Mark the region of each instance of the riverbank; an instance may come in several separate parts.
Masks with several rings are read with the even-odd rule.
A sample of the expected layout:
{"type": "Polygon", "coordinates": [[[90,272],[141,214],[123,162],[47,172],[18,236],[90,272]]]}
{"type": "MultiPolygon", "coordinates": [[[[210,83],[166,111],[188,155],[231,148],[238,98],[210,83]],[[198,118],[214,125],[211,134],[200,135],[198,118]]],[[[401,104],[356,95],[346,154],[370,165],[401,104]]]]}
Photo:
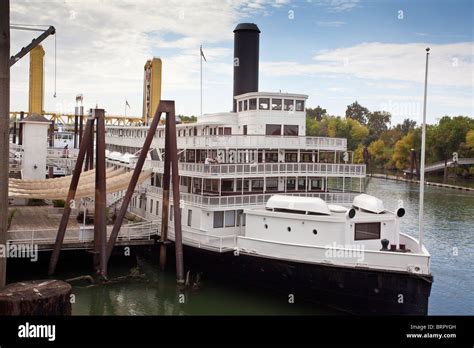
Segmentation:
{"type": "MultiPolygon", "coordinates": [[[[412,179],[408,179],[404,177],[396,175],[380,174],[369,174],[366,176],[377,178],[397,181],[413,183],[419,184],[419,180],[412,179]]],[[[425,181],[425,185],[432,186],[440,187],[459,190],[474,192],[474,188],[468,187],[449,184],[445,184],[436,182],[429,181],[425,181]]]]}

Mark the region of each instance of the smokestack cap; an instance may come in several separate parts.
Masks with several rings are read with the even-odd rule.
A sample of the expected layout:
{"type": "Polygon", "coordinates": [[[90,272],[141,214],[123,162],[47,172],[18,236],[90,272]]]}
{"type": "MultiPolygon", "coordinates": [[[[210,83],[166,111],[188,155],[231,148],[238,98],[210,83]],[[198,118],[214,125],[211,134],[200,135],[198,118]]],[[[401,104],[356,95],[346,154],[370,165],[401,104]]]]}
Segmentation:
{"type": "Polygon", "coordinates": [[[260,31],[257,25],[253,23],[241,23],[237,25],[233,32],[235,33],[239,31],[257,31],[259,34],[260,32],[260,31]]]}

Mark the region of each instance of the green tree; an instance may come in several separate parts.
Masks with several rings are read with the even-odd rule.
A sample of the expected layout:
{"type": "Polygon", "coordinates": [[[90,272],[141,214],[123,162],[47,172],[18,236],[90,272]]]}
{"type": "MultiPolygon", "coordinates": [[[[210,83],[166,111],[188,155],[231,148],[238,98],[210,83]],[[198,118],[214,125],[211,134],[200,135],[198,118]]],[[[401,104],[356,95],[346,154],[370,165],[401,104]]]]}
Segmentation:
{"type": "Polygon", "coordinates": [[[440,160],[444,161],[444,176],[443,181],[446,182],[448,174],[448,169],[447,162],[452,157],[453,153],[458,151],[461,145],[466,139],[466,135],[473,125],[474,121],[468,117],[462,116],[452,117],[444,116],[437,125],[432,128],[430,132],[427,132],[427,144],[430,151],[440,160]]]}
{"type": "Polygon", "coordinates": [[[397,129],[401,132],[402,136],[408,135],[407,134],[411,131],[413,131],[416,127],[416,121],[412,120],[408,119],[404,119],[402,123],[397,125],[396,128],[397,129]]]}
{"type": "Polygon", "coordinates": [[[347,108],[345,114],[346,118],[350,118],[356,120],[360,123],[364,125],[367,123],[367,117],[369,113],[369,110],[361,105],[356,101],[355,102],[347,106],[347,108]]]}
{"type": "Polygon", "coordinates": [[[465,139],[466,145],[469,149],[474,149],[474,129],[472,129],[468,131],[466,135],[466,141],[465,139]]]}
{"type": "Polygon", "coordinates": [[[383,111],[375,111],[368,114],[367,119],[367,125],[372,139],[379,139],[384,132],[386,132],[391,121],[391,114],[387,112],[383,111]]]}
{"type": "Polygon", "coordinates": [[[327,115],[327,111],[318,105],[317,107],[313,108],[306,108],[306,117],[310,119],[315,119],[313,120],[321,121],[323,116],[326,115],[327,115]]]}
{"type": "Polygon", "coordinates": [[[374,141],[368,146],[368,150],[373,163],[377,166],[381,166],[384,162],[385,156],[385,145],[383,141],[379,139],[374,141]]]}

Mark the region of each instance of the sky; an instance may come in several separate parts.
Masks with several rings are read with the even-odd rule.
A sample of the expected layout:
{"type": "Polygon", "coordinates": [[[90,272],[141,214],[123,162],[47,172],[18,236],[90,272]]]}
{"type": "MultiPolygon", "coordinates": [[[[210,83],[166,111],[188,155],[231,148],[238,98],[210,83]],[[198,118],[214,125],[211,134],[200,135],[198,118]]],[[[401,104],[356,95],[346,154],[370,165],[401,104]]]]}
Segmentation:
{"type": "MultiPolygon", "coordinates": [[[[254,22],[261,29],[259,91],[297,93],[308,94],[307,107],[322,106],[331,115],[344,115],[347,106],[356,100],[371,111],[384,110],[391,113],[393,125],[408,117],[420,123],[422,114],[426,47],[430,47],[427,116],[428,123],[434,123],[445,115],[466,115],[474,118],[474,51],[473,2],[456,0],[370,0],[146,0],[85,0],[39,1],[11,0],[10,24],[55,25],[57,34],[45,39],[45,111],[73,113],[76,94],[83,94],[86,109],[97,105],[111,115],[142,116],[143,65],[153,56],[162,58],[163,64],[162,99],[176,100],[177,114],[200,116],[200,44],[207,59],[203,64],[203,113],[228,112],[232,109],[233,30],[239,22],[254,22]],[[130,109],[124,107],[127,99],[130,109]]],[[[11,111],[28,110],[28,79],[29,57],[26,56],[11,68],[11,111]]],[[[15,53],[37,36],[39,32],[11,30],[11,54],[15,53]]]]}

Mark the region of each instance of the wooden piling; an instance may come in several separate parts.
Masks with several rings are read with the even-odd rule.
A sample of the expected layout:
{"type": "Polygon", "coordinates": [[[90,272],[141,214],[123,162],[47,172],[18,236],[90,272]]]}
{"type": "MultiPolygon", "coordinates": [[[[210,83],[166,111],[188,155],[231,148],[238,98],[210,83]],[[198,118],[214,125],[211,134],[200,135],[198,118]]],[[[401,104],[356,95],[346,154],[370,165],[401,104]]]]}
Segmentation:
{"type": "Polygon", "coordinates": [[[99,261],[99,274],[103,279],[107,279],[107,267],[106,246],[107,248],[106,224],[107,220],[106,215],[106,171],[105,148],[105,114],[104,109],[95,109],[93,112],[93,116],[96,120],[96,171],[95,196],[94,241],[94,250],[99,261]]]}
{"type": "Polygon", "coordinates": [[[52,275],[55,271],[62,245],[71,211],[71,204],[75,197],[76,192],[86,152],[89,147],[89,143],[93,141],[90,137],[91,132],[90,131],[93,125],[94,119],[89,118],[86,124],[84,139],[82,139],[79,151],[71,181],[68,194],[66,200],[66,202],[58,231],[54,248],[50,260],[48,274],[52,275]]]}
{"type": "MultiPolygon", "coordinates": [[[[10,11],[9,0],[2,0],[0,3],[0,245],[5,246],[7,241],[8,199],[9,152],[9,138],[8,134],[9,130],[10,93],[10,11]]],[[[0,289],[4,287],[6,283],[6,269],[7,257],[0,257],[0,289]]]]}
{"type": "Polygon", "coordinates": [[[169,146],[169,140],[170,138],[168,134],[169,130],[169,119],[167,116],[166,120],[165,133],[165,145],[164,168],[162,182],[163,195],[162,196],[162,216],[160,242],[161,242],[160,249],[160,268],[163,272],[166,268],[167,250],[167,244],[166,246],[167,238],[168,227],[169,211],[169,199],[170,177],[170,165],[169,146]]]}
{"type": "Polygon", "coordinates": [[[62,316],[67,316],[71,315],[71,304],[70,300],[71,292],[71,285],[63,281],[57,280],[37,280],[33,281],[21,282],[10,284],[0,290],[0,316],[62,316]]]}

